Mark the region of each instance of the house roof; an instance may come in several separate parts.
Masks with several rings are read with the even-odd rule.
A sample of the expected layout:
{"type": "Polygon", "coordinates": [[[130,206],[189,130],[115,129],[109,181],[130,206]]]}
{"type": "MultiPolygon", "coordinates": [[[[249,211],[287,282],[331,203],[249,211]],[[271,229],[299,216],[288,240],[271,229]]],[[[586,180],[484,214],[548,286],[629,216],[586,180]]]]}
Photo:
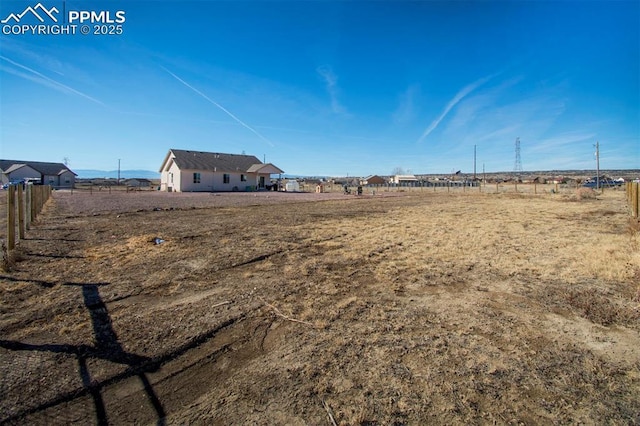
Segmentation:
{"type": "Polygon", "coordinates": [[[267,163],[265,164],[255,164],[250,167],[247,171],[248,172],[260,173],[279,174],[284,173],[284,171],[283,171],[271,163],[267,163]]]}
{"type": "Polygon", "coordinates": [[[399,180],[411,180],[409,181],[417,180],[416,176],[414,175],[396,175],[396,179],[399,180]]]}
{"type": "Polygon", "coordinates": [[[24,167],[28,167],[26,164],[16,163],[14,164],[13,164],[5,170],[4,169],[4,173],[11,173],[14,171],[24,167]]]}
{"type": "Polygon", "coordinates": [[[263,172],[276,173],[282,173],[282,171],[269,163],[265,164],[261,162],[254,156],[248,155],[217,153],[185,150],[171,149],[161,167],[160,172],[164,169],[169,166],[171,159],[180,169],[187,170],[199,170],[223,172],[255,172],[264,169],[271,169],[265,166],[271,166],[279,171],[266,170],[263,172]]]}
{"type": "Polygon", "coordinates": [[[54,175],[59,175],[65,172],[70,172],[77,176],[77,174],[70,170],[67,166],[62,163],[56,163],[42,162],[28,161],[8,160],[0,159],[0,170],[4,173],[9,173],[22,167],[27,166],[37,171],[43,175],[53,176],[54,175]]]}

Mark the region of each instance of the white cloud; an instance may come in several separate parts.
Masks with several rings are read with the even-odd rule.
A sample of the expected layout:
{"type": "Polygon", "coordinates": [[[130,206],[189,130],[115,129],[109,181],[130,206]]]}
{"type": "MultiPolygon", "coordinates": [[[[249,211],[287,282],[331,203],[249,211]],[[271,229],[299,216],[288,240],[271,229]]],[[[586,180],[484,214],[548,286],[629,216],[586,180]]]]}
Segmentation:
{"type": "Polygon", "coordinates": [[[18,68],[18,69],[7,66],[0,66],[1,69],[14,75],[36,83],[68,94],[71,93],[101,105],[105,107],[104,103],[80,91],[60,82],[46,76],[41,73],[8,58],[4,56],[0,56],[0,59],[18,68]],[[28,72],[26,73],[22,72],[21,70],[28,72]]]}
{"type": "Polygon", "coordinates": [[[340,103],[338,99],[339,89],[337,83],[338,79],[330,66],[326,65],[322,65],[316,69],[317,73],[322,77],[325,83],[327,91],[330,97],[331,103],[331,107],[332,111],[336,114],[344,114],[347,112],[345,107],[340,103]]]}
{"type": "Polygon", "coordinates": [[[399,97],[399,104],[392,116],[394,123],[399,124],[404,124],[409,122],[415,118],[415,99],[418,95],[420,91],[420,85],[415,84],[408,87],[399,97]]]}
{"type": "Polygon", "coordinates": [[[558,134],[548,138],[537,141],[529,150],[530,152],[546,154],[551,153],[560,149],[565,149],[577,146],[589,146],[590,142],[596,143],[595,142],[596,133],[592,132],[576,131],[571,131],[558,134]]]}
{"type": "Polygon", "coordinates": [[[417,143],[420,143],[426,139],[433,130],[435,130],[440,123],[447,115],[450,111],[453,108],[464,98],[472,92],[492,78],[492,76],[488,76],[480,79],[466,86],[457,93],[448,103],[442,112],[425,130],[422,135],[418,140],[417,143]]]}
{"type": "Polygon", "coordinates": [[[162,67],[165,71],[181,83],[224,112],[234,120],[241,125],[249,130],[269,145],[273,147],[274,145],[270,140],[265,137],[253,128],[241,120],[221,105],[207,96],[203,93],[198,90],[167,69],[162,67]]]}
{"type": "Polygon", "coordinates": [[[461,144],[473,144],[498,145],[511,144],[518,137],[530,144],[536,143],[543,138],[565,111],[566,107],[560,91],[551,89],[540,92],[527,93],[521,89],[502,84],[477,95],[468,97],[462,101],[456,109],[455,115],[449,120],[443,134],[444,140],[461,144]]]}

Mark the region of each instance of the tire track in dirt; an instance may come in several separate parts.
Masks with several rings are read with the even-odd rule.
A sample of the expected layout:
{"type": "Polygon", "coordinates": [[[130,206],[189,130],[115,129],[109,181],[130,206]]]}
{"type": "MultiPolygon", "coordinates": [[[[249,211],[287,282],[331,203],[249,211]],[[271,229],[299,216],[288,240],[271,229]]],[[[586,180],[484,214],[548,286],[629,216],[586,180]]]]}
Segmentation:
{"type": "MultiPolygon", "coordinates": [[[[55,398],[19,412],[0,420],[2,424],[19,424],[25,421],[38,421],[38,419],[59,418],[60,411],[69,412],[86,410],[89,396],[98,392],[108,405],[110,398],[116,398],[123,407],[118,412],[125,416],[125,421],[139,421],[139,418],[131,418],[131,413],[141,410],[133,408],[145,405],[146,397],[138,382],[142,373],[150,374],[150,383],[157,391],[164,393],[162,401],[170,401],[173,397],[184,402],[190,392],[195,399],[198,393],[192,386],[197,377],[208,377],[211,373],[201,374],[205,370],[217,364],[218,357],[233,350],[236,358],[239,352],[253,353],[253,349],[248,347],[255,338],[256,330],[252,333],[247,333],[246,327],[240,326],[249,316],[265,307],[264,302],[243,310],[242,314],[225,321],[213,329],[198,336],[181,346],[167,353],[153,357],[120,373],[99,381],[92,382],[87,386],[70,390],[59,395],[55,398]],[[175,392],[176,383],[189,383],[188,390],[176,397],[175,392]],[[213,340],[227,342],[216,348],[211,348],[209,343],[213,340]],[[162,392],[165,387],[174,391],[162,392]],[[174,366],[183,363],[182,367],[174,366]],[[132,409],[124,409],[127,405],[132,409]],[[239,325],[241,332],[236,329],[239,325]]],[[[319,243],[333,240],[345,235],[339,235],[311,241],[304,241],[296,247],[264,254],[219,270],[215,272],[236,272],[246,267],[286,252],[303,251],[319,243]]],[[[164,308],[196,302],[215,294],[217,289],[185,293],[167,305],[161,299],[149,304],[143,301],[142,305],[148,310],[160,305],[164,308]]],[[[105,301],[105,305],[111,305],[125,300],[129,303],[153,297],[142,295],[121,296],[105,301]]],[[[258,343],[253,345],[263,352],[270,327],[266,326],[257,338],[258,343]]],[[[6,349],[17,350],[24,349],[15,345],[5,344],[6,349]]],[[[146,412],[146,421],[154,420],[151,412],[146,412]]],[[[295,290],[281,296],[286,298],[299,290],[295,290]]]]}
{"type": "MultiPolygon", "coordinates": [[[[69,409],[73,401],[112,386],[116,385],[142,373],[156,372],[162,367],[193,350],[196,350],[213,338],[233,325],[246,319],[246,314],[242,314],[224,321],[218,326],[192,339],[181,346],[171,351],[149,359],[128,368],[123,372],[100,381],[93,382],[88,386],[76,389],[60,394],[57,398],[27,409],[0,420],[0,424],[21,424],[31,415],[37,414],[65,403],[65,410],[69,409]]],[[[0,346],[13,350],[24,350],[29,345],[18,345],[0,340],[0,346]]],[[[211,357],[228,349],[226,344],[212,354],[206,356],[211,357]]],[[[179,371],[167,377],[168,378],[178,375],[179,371]]],[[[79,348],[77,352],[81,352],[83,348],[79,348]]]]}
{"type": "MultiPolygon", "coordinates": [[[[151,387],[157,400],[162,402],[162,412],[177,412],[209,391],[212,377],[220,381],[227,379],[249,362],[271,350],[265,342],[273,332],[272,327],[275,320],[281,323],[277,331],[280,335],[286,328],[286,322],[274,315],[264,303],[255,304],[251,307],[223,322],[217,327],[200,335],[174,350],[150,359],[121,373],[100,381],[93,382],[87,387],[75,389],[60,395],[54,399],[0,420],[0,424],[11,424],[38,423],[47,419],[68,417],[70,412],[83,413],[82,422],[92,416],[87,411],[92,404],[88,398],[94,393],[99,392],[107,408],[104,420],[114,424],[131,423],[149,423],[155,421],[159,424],[165,424],[166,419],[157,417],[146,391],[151,387]],[[145,386],[139,383],[141,374],[149,375],[145,386]]],[[[295,291],[282,297],[290,297],[295,291]]]]}

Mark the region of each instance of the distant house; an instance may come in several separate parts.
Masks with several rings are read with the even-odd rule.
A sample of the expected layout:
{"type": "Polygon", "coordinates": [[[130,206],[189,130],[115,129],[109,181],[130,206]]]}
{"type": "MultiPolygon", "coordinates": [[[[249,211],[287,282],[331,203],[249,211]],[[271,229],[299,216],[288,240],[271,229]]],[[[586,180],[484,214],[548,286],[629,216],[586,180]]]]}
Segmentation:
{"type": "Polygon", "coordinates": [[[394,177],[393,175],[391,182],[395,184],[414,184],[418,182],[418,180],[415,175],[395,175],[394,177]]]}
{"type": "Polygon", "coordinates": [[[146,188],[150,187],[152,183],[149,179],[141,178],[131,178],[133,179],[129,179],[125,180],[125,182],[126,186],[130,187],[139,188],[146,188]]]}
{"type": "Polygon", "coordinates": [[[49,185],[55,188],[73,188],[77,174],[72,171],[65,165],[61,163],[55,163],[28,161],[8,160],[0,160],[0,170],[1,174],[0,179],[3,184],[18,180],[27,179],[43,185],[49,185]]]}
{"type": "Polygon", "coordinates": [[[94,178],[96,179],[91,179],[90,182],[92,185],[99,186],[106,186],[104,187],[112,186],[116,186],[118,182],[116,179],[110,178],[94,178]]]}
{"type": "Polygon", "coordinates": [[[362,179],[361,182],[362,185],[382,185],[387,184],[387,180],[384,178],[377,175],[371,175],[362,179]]]}
{"type": "Polygon", "coordinates": [[[245,155],[170,149],[162,163],[160,170],[161,176],[160,188],[162,191],[189,192],[248,191],[267,188],[270,184],[270,175],[284,173],[281,169],[270,163],[262,163],[255,156],[245,155]]]}

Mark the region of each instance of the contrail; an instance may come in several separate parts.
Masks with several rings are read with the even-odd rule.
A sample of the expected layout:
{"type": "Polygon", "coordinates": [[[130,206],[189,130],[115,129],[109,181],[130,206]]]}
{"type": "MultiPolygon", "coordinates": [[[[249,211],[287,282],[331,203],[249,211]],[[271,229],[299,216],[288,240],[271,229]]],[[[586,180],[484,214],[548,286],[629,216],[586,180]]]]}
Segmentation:
{"type": "Polygon", "coordinates": [[[40,84],[48,83],[52,87],[61,90],[70,92],[96,103],[103,106],[107,106],[104,103],[90,96],[64,84],[50,78],[24,65],[18,63],[6,57],[0,55],[0,59],[1,59],[34,75],[41,79],[30,78],[26,75],[7,68],[8,71],[23,78],[31,80],[40,84]]]}
{"type": "Polygon", "coordinates": [[[465,87],[456,94],[449,102],[439,117],[434,120],[427,128],[417,142],[418,144],[422,142],[439,124],[445,117],[454,106],[456,105],[465,97],[470,93],[485,83],[494,76],[489,76],[480,79],[473,83],[465,87]]]}
{"type": "Polygon", "coordinates": [[[220,109],[232,118],[237,122],[252,132],[256,135],[261,139],[273,147],[274,145],[272,142],[247,124],[245,123],[226,109],[221,105],[210,98],[195,88],[167,69],[161,66],[162,70],[163,69],[177,80],[190,89],[220,109]]]}
{"type": "Polygon", "coordinates": [[[328,92],[331,100],[332,111],[337,114],[345,113],[345,109],[338,100],[338,96],[337,77],[334,73],[331,67],[327,65],[323,65],[316,69],[317,73],[324,79],[326,86],[328,92]]]}

